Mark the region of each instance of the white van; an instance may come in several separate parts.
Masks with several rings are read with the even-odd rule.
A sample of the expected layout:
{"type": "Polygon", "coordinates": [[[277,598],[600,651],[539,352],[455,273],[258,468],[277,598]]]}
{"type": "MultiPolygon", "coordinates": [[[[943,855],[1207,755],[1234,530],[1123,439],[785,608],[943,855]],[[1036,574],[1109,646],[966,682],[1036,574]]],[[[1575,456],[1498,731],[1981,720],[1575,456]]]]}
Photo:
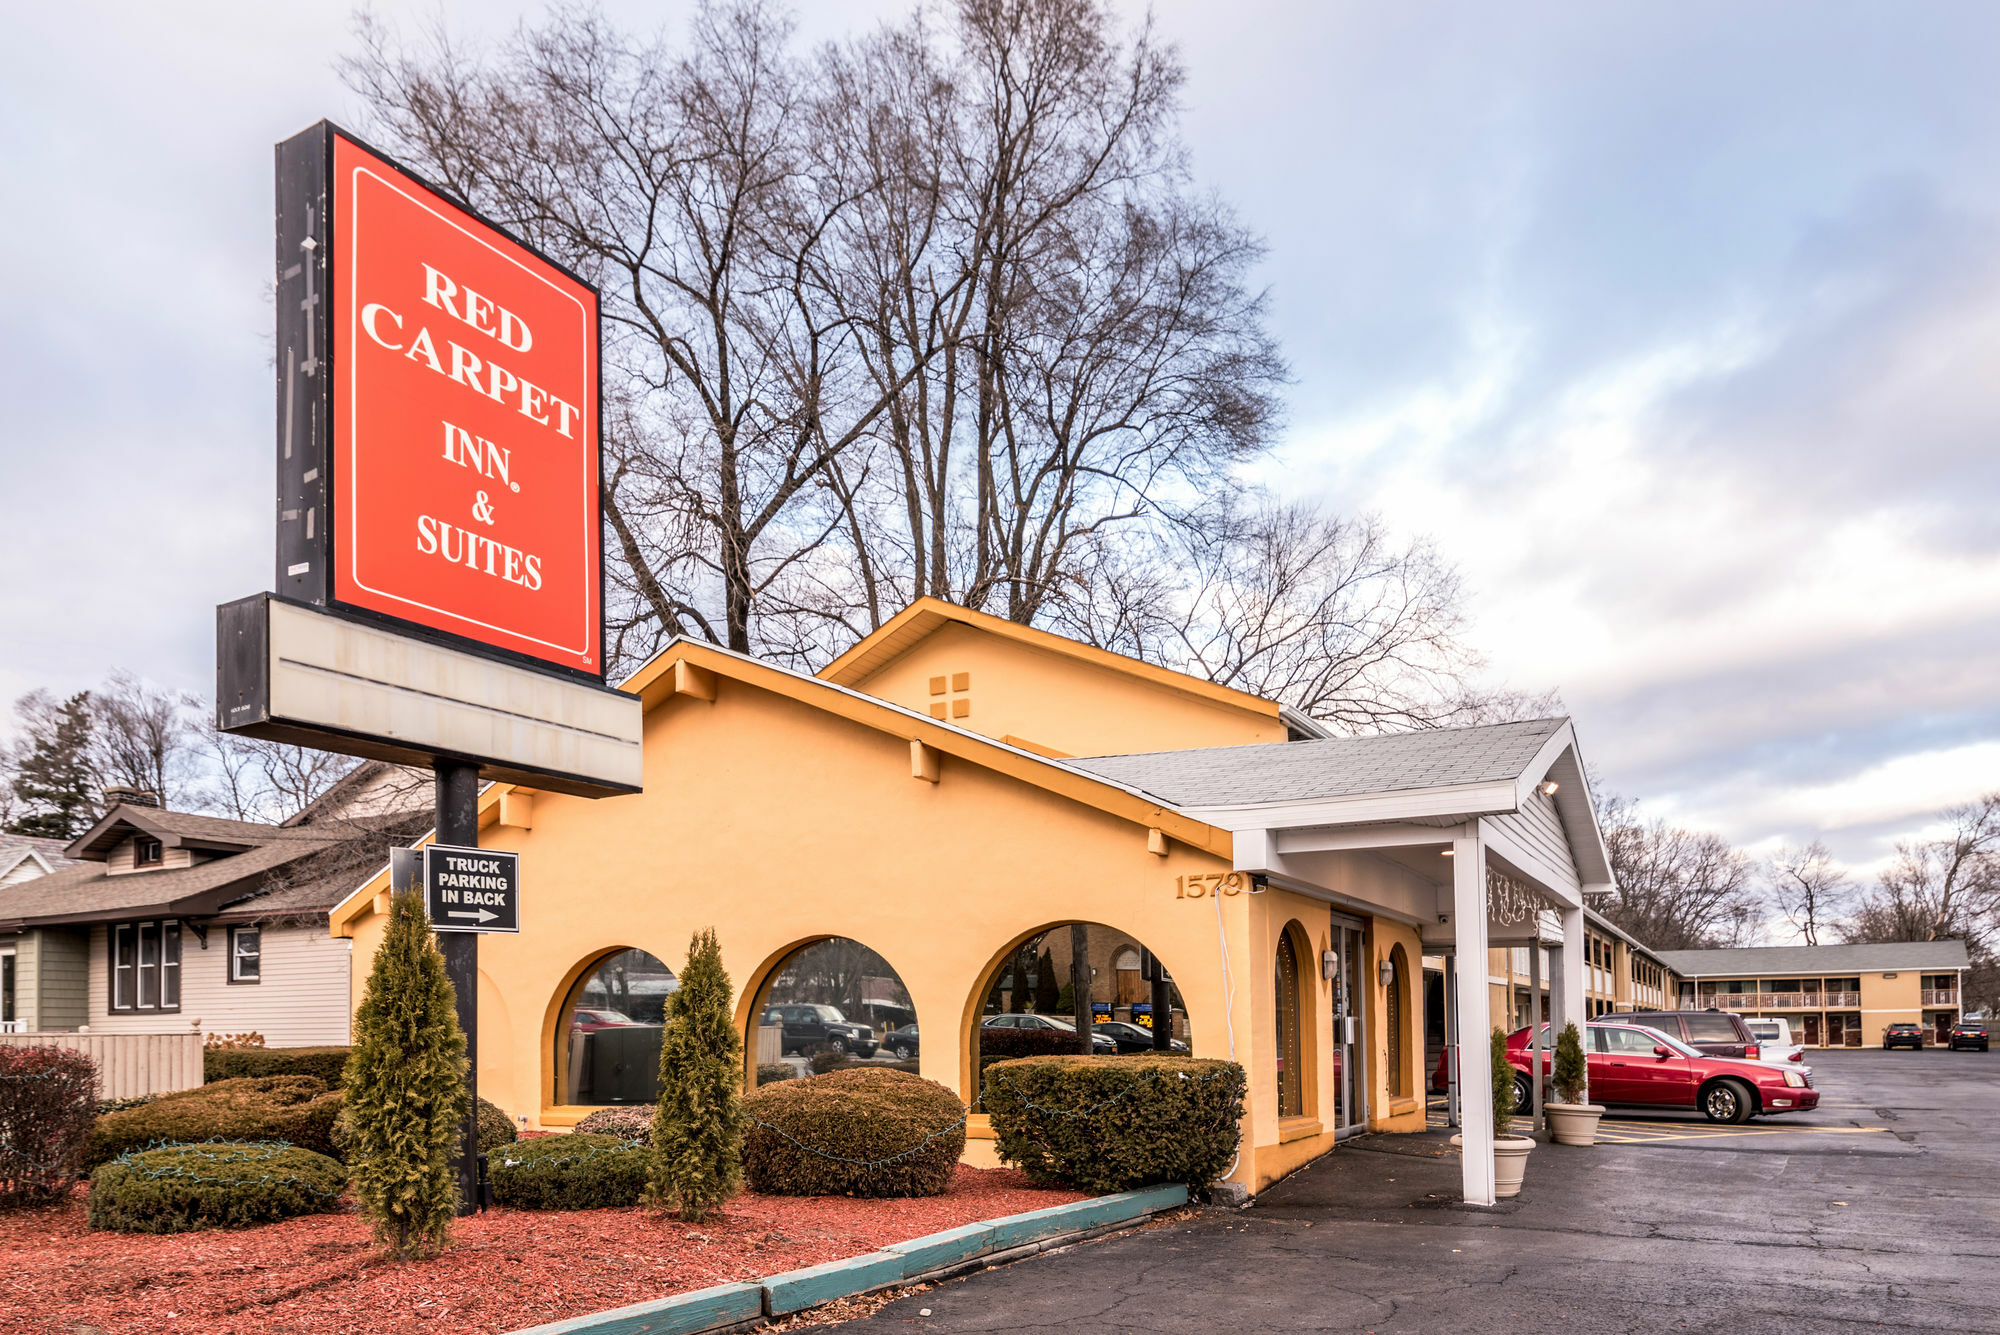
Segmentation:
{"type": "Polygon", "coordinates": [[[1776,1064],[1794,1064],[1803,1062],[1803,1046],[1797,1042],[1788,1019],[1745,1016],[1744,1022],[1753,1036],[1757,1039],[1760,1048],[1759,1061],[1776,1064]]]}

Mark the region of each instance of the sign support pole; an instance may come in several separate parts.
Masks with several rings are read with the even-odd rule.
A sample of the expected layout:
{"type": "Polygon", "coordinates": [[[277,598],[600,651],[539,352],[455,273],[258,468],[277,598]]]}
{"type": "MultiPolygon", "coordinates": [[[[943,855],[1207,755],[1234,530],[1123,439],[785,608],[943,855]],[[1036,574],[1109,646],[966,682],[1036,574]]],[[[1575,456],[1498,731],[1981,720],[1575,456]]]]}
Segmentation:
{"type": "MultiPolygon", "coordinates": [[[[459,1216],[472,1214],[478,1207],[477,1136],[478,1008],[477,1004],[478,932],[437,932],[439,947],[455,993],[457,1018],[466,1040],[468,1068],[466,1073],[467,1109],[461,1132],[460,1150],[455,1160],[459,1186],[459,1216]]],[[[477,847],[479,841],[478,812],[479,771],[476,765],[441,759],[435,762],[435,826],[438,843],[468,848],[477,847]]]]}

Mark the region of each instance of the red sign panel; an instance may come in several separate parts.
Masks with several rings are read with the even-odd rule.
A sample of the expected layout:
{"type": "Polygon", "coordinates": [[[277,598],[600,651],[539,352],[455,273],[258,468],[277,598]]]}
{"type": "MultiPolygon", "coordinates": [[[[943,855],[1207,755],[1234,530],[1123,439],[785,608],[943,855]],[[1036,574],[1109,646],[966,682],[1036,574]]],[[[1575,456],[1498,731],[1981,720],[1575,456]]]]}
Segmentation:
{"type": "Polygon", "coordinates": [[[602,596],[599,482],[597,297],[591,288],[337,133],[333,138],[332,238],[333,600],[594,676],[602,676],[602,596]]]}

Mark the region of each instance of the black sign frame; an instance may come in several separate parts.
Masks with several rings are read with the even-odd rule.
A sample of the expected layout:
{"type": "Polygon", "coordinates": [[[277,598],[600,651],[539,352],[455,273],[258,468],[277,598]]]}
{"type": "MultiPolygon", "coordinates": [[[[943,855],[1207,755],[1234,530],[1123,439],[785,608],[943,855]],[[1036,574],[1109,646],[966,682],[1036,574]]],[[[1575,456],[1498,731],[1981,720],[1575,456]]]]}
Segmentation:
{"type": "Polygon", "coordinates": [[[426,909],[436,933],[515,934],[521,933],[519,852],[438,844],[428,844],[421,849],[421,875],[426,909]],[[440,865],[456,858],[493,864],[466,873],[484,877],[497,876],[505,882],[503,886],[487,888],[482,892],[502,894],[503,899],[497,903],[484,901],[469,906],[441,897],[447,888],[439,885],[440,876],[451,869],[440,865]]]}

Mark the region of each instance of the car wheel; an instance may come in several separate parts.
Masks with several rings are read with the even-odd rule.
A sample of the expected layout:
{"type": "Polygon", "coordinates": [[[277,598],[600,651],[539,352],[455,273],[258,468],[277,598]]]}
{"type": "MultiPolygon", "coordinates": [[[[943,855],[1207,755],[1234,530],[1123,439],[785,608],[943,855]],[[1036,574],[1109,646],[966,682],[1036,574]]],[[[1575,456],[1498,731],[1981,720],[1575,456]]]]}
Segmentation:
{"type": "Polygon", "coordinates": [[[906,1045],[899,1045],[891,1049],[898,1060],[909,1060],[913,1054],[913,1049],[906,1045]]]}
{"type": "Polygon", "coordinates": [[[1726,1124],[1739,1124],[1749,1119],[1754,1106],[1750,1092],[1737,1081],[1724,1079],[1713,1083],[1704,1090],[1702,1096],[1702,1110],[1710,1122],[1726,1124]]]}
{"type": "Polygon", "coordinates": [[[835,1037],[829,1041],[828,1049],[838,1055],[844,1055],[847,1049],[845,1040],[839,1037],[835,1037]]]}
{"type": "Polygon", "coordinates": [[[1532,1115],[1532,1089],[1528,1078],[1517,1071],[1514,1078],[1516,1115],[1532,1115]]]}

